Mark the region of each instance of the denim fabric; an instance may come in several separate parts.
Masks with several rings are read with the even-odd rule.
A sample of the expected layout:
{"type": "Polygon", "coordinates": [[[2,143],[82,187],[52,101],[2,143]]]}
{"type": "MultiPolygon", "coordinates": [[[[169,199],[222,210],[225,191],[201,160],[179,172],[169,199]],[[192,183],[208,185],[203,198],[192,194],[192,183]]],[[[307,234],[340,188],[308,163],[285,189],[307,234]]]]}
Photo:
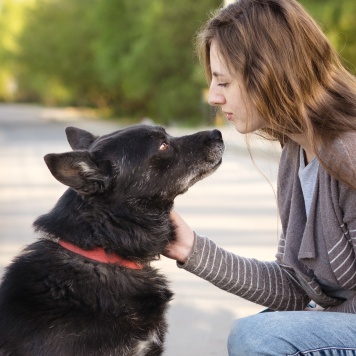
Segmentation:
{"type": "Polygon", "coordinates": [[[228,351],[230,356],[290,356],[294,355],[313,356],[356,356],[356,314],[339,313],[315,311],[288,311],[282,312],[262,313],[235,321],[228,340],[228,351]]]}

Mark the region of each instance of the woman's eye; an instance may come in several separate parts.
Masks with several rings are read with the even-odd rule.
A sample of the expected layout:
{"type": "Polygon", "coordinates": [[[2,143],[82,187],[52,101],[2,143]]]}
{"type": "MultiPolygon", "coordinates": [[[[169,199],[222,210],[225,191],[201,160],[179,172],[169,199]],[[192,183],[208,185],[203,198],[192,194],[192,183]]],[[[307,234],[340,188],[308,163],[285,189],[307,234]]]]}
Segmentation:
{"type": "Polygon", "coordinates": [[[218,86],[223,87],[227,87],[228,83],[219,83],[218,86]]]}
{"type": "Polygon", "coordinates": [[[160,151],[164,151],[165,150],[169,147],[168,143],[165,142],[161,143],[161,144],[159,148],[160,151]]]}

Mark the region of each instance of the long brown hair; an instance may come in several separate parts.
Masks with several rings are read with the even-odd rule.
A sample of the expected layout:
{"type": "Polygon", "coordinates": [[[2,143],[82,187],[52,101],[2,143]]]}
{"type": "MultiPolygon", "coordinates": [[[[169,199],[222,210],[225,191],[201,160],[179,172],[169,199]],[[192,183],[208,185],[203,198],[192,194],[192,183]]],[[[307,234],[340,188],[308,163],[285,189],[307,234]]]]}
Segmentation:
{"type": "MultiPolygon", "coordinates": [[[[323,158],[319,151],[320,147],[327,148],[341,132],[356,130],[356,79],[343,66],[337,54],[320,28],[305,10],[294,0],[239,0],[220,10],[203,26],[197,37],[197,50],[205,67],[207,78],[211,81],[210,56],[210,47],[213,40],[232,73],[241,73],[247,93],[247,95],[269,126],[258,133],[269,140],[278,140],[283,146],[287,139],[288,134],[305,134],[321,163],[328,172],[341,181],[345,181],[338,171],[323,158]]],[[[345,182],[356,190],[356,182],[345,182]]]]}

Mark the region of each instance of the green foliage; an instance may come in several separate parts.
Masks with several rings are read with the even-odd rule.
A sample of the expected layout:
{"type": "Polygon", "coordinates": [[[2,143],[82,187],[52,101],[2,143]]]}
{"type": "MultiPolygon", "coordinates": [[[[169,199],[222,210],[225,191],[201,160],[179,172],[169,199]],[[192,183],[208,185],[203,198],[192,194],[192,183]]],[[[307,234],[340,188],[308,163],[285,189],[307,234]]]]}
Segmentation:
{"type": "Polygon", "coordinates": [[[150,116],[165,123],[202,116],[200,111],[201,101],[201,91],[205,84],[201,78],[197,82],[195,73],[197,65],[194,53],[193,37],[196,31],[209,12],[220,4],[215,0],[208,0],[192,2],[188,0],[181,0],[177,2],[168,2],[164,0],[141,0],[137,1],[127,0],[120,1],[114,0],[109,0],[98,4],[96,14],[101,18],[98,39],[95,45],[98,67],[102,79],[106,85],[119,89],[123,99],[116,104],[116,110],[124,114],[128,111],[140,116],[150,116]]]}
{"type": "Polygon", "coordinates": [[[100,83],[94,70],[94,54],[90,47],[90,42],[95,34],[89,19],[89,9],[85,0],[68,1],[58,0],[38,0],[35,7],[28,10],[26,14],[26,23],[19,39],[21,51],[17,58],[19,65],[18,79],[20,86],[20,93],[25,99],[33,97],[52,104],[67,104],[71,101],[76,104],[83,105],[93,104],[98,105],[97,94],[100,90],[100,83]]]}
{"type": "Polygon", "coordinates": [[[0,64],[1,62],[0,71],[0,100],[9,100],[13,99],[14,81],[14,77],[13,73],[14,69],[13,62],[13,54],[18,52],[18,45],[16,39],[17,34],[21,31],[23,11],[24,11],[24,5],[18,0],[0,0],[0,64]]]}
{"type": "Polygon", "coordinates": [[[351,72],[355,73],[356,65],[356,0],[300,0],[300,2],[309,12],[319,24],[333,45],[337,50],[345,65],[351,72]]]}
{"type": "Polygon", "coordinates": [[[202,74],[198,79],[196,74],[198,64],[194,55],[193,37],[195,33],[210,11],[220,5],[220,1],[211,0],[168,2],[164,0],[92,0],[89,7],[87,0],[37,0],[35,7],[28,11],[26,23],[19,39],[21,52],[18,56],[18,71],[17,75],[20,85],[20,94],[23,99],[37,99],[50,104],[63,104],[92,105],[98,107],[111,107],[116,114],[137,117],[147,116],[164,123],[202,117],[201,106],[201,92],[205,84],[202,74]]]}

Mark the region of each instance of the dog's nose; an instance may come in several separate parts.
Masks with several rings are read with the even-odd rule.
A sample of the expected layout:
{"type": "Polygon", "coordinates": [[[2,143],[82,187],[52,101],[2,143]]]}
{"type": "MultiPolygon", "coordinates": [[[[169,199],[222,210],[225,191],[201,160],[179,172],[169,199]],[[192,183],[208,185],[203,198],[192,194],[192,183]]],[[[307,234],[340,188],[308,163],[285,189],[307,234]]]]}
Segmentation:
{"type": "Polygon", "coordinates": [[[222,140],[222,135],[220,131],[216,129],[212,130],[210,135],[211,137],[211,139],[216,140],[222,140]]]}

